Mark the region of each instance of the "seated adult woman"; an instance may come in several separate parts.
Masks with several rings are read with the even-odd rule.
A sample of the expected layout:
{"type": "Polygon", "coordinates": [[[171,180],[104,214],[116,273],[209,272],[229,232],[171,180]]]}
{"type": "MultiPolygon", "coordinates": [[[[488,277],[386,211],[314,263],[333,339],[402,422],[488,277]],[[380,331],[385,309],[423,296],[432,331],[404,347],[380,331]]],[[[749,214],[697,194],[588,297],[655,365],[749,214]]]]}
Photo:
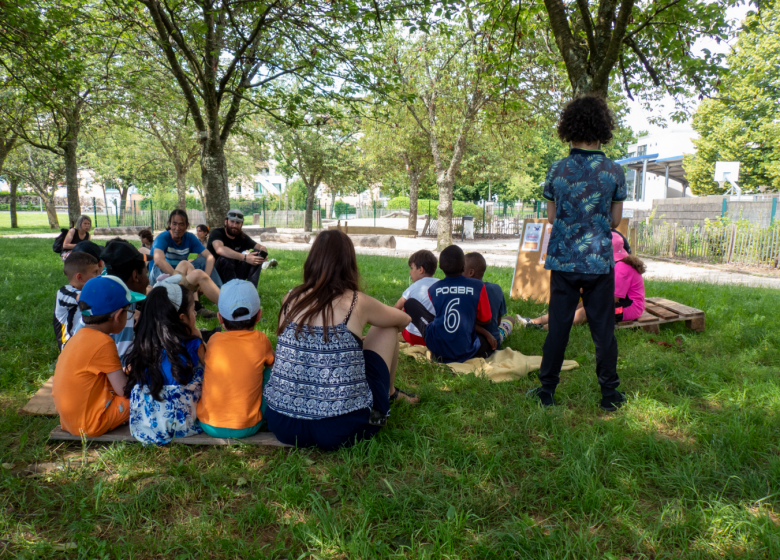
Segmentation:
{"type": "Polygon", "coordinates": [[[394,387],[398,355],[398,333],[411,321],[408,315],[359,291],[359,276],[354,247],[347,235],[339,231],[324,231],[317,235],[304,265],[303,283],[285,295],[280,312],[276,356],[271,376],[263,395],[268,407],[266,417],[269,428],[281,442],[302,447],[316,446],[325,450],[331,450],[370,438],[386,423],[391,401],[399,399],[417,403],[417,397],[394,387]],[[364,339],[360,336],[367,324],[372,325],[364,339]]]}
{"type": "Polygon", "coordinates": [[[74,228],[71,228],[63,241],[63,246],[61,254],[61,257],[64,262],[78,243],[90,239],[91,220],[90,216],[82,215],[78,219],[74,228]]]}
{"type": "MultiPolygon", "coordinates": [[[[618,232],[612,232],[613,253],[615,264],[614,272],[615,276],[615,314],[616,322],[625,321],[633,321],[641,316],[645,308],[645,290],[642,276],[646,268],[642,260],[628,253],[624,246],[624,237],[618,232]]],[[[542,328],[546,329],[548,321],[548,314],[535,319],[525,318],[518,316],[518,320],[527,327],[542,328]]],[[[587,317],[581,301],[576,310],[573,325],[581,325],[587,323],[587,317]]]]}

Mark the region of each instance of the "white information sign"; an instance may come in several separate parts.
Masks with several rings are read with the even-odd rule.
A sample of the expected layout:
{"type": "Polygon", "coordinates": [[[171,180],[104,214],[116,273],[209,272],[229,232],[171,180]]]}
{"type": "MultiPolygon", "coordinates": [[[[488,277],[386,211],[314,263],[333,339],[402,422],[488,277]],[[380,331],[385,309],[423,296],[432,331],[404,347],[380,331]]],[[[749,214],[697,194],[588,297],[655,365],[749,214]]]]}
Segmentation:
{"type": "Polygon", "coordinates": [[[540,223],[526,223],[526,226],[523,239],[521,246],[521,251],[540,251],[541,245],[544,224],[540,223]]]}

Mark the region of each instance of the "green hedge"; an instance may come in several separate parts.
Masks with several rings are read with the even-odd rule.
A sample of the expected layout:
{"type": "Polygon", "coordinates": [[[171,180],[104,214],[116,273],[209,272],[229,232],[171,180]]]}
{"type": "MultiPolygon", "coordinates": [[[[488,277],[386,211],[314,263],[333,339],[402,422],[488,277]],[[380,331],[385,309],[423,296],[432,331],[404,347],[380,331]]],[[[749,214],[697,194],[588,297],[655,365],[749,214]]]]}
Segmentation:
{"type": "MultiPolygon", "coordinates": [[[[459,201],[453,201],[453,216],[460,217],[467,215],[481,219],[483,213],[482,208],[475,204],[459,201]]],[[[438,200],[418,199],[418,214],[427,214],[430,208],[431,217],[436,219],[438,215],[437,209],[439,202],[438,200]]],[[[397,197],[390,200],[387,207],[390,209],[397,210],[402,209],[407,211],[410,207],[410,199],[407,197],[397,197]]]]}

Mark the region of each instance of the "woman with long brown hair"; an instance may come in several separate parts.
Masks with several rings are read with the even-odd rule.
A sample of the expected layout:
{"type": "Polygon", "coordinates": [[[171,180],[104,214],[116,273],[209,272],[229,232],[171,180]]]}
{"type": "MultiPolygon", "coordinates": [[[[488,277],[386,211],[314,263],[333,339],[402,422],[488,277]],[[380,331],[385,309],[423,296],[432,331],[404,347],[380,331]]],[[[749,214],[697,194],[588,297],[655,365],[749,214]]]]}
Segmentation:
{"type": "Polygon", "coordinates": [[[354,246],[347,235],[339,231],[324,231],[317,235],[304,265],[303,283],[290,291],[284,299],[280,310],[276,356],[271,377],[264,391],[264,399],[268,406],[266,417],[269,428],[281,442],[302,447],[316,446],[329,451],[374,436],[386,422],[391,401],[399,399],[417,403],[417,397],[394,387],[398,356],[398,333],[411,321],[408,315],[361,292],[354,246]],[[366,324],[372,325],[364,339],[361,335],[366,324]]]}

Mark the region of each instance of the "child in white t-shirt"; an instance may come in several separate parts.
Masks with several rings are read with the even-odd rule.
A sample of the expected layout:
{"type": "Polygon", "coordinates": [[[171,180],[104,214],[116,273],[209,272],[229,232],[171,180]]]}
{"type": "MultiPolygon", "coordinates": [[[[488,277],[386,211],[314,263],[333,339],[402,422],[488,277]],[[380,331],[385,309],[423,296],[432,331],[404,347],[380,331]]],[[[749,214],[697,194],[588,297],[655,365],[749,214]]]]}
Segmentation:
{"type": "MultiPolygon", "coordinates": [[[[406,300],[415,299],[421,303],[431,314],[435,314],[435,310],[428,294],[428,289],[440,279],[434,277],[438,264],[437,257],[429,250],[419,250],[409,257],[408,264],[410,268],[409,274],[413,282],[411,286],[405,290],[394,307],[403,311],[406,300]]],[[[409,344],[425,346],[424,340],[416,327],[411,322],[401,333],[404,340],[409,344]]]]}

